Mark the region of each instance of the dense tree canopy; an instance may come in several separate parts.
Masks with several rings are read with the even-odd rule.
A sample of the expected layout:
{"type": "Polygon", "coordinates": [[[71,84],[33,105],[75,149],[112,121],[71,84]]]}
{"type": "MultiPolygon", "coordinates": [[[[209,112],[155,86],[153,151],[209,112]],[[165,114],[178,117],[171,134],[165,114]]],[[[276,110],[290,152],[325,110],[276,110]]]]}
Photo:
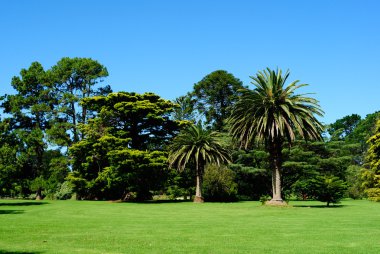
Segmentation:
{"type": "Polygon", "coordinates": [[[88,108],[96,112],[96,117],[90,120],[88,124],[80,125],[85,137],[69,149],[73,159],[73,172],[71,179],[82,198],[108,198],[119,199],[131,192],[136,193],[138,199],[146,199],[150,197],[150,191],[159,189],[162,183],[159,179],[164,178],[167,158],[164,147],[178,130],[182,122],[170,120],[170,114],[175,106],[172,102],[163,99],[152,93],[141,94],[122,92],[111,93],[106,96],[99,96],[83,99],[82,104],[88,108]]]}
{"type": "Polygon", "coordinates": [[[251,90],[243,86],[242,82],[231,74],[223,70],[214,71],[195,84],[193,90],[171,102],[153,93],[112,92],[111,86],[101,84],[108,75],[107,68],[92,58],[72,58],[64,57],[47,70],[40,63],[34,62],[10,80],[15,94],[0,95],[1,109],[0,132],[0,196],[14,197],[67,199],[73,195],[80,199],[107,199],[146,200],[156,195],[160,198],[187,198],[192,196],[195,189],[195,201],[203,201],[203,195],[209,200],[228,201],[237,199],[266,200],[266,196],[272,194],[273,200],[282,201],[282,197],[320,200],[329,203],[338,202],[341,197],[380,199],[377,144],[379,128],[376,124],[380,112],[369,114],[363,119],[357,114],[348,115],[324,127],[315,117],[323,113],[315,99],[295,94],[303,85],[296,81],[286,85],[289,74],[267,69],[250,78],[255,87],[251,90]],[[323,127],[326,131],[323,141],[320,136],[323,127]],[[229,162],[222,167],[217,162],[229,162]]]}
{"type": "Polygon", "coordinates": [[[193,99],[194,104],[194,108],[204,115],[206,119],[206,123],[211,125],[214,130],[221,131],[224,124],[223,122],[230,116],[232,107],[239,97],[239,89],[243,88],[242,82],[231,74],[224,70],[217,70],[207,75],[200,81],[194,85],[193,92],[190,94],[193,99]]]}

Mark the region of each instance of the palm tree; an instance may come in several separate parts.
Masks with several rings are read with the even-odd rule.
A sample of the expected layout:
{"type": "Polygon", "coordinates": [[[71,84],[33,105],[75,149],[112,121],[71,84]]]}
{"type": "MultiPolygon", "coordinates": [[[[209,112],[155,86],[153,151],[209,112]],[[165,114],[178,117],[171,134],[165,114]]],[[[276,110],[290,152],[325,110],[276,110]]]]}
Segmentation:
{"type": "Polygon", "coordinates": [[[188,162],[192,161],[195,165],[196,175],[196,193],[194,202],[199,203],[203,202],[202,191],[202,187],[204,168],[207,163],[215,163],[219,165],[222,163],[231,161],[229,153],[221,144],[218,139],[220,133],[204,129],[200,123],[196,125],[192,125],[180,132],[180,134],[175,137],[169,148],[169,166],[171,167],[176,166],[178,170],[184,170],[188,162]]]}
{"type": "Polygon", "coordinates": [[[324,114],[319,105],[317,100],[307,96],[309,94],[295,94],[295,90],[301,87],[307,86],[307,84],[298,84],[298,80],[290,83],[289,85],[285,86],[286,81],[289,76],[289,70],[283,75],[281,70],[274,71],[268,68],[265,70],[261,71],[254,77],[250,77],[255,88],[254,90],[246,89],[242,90],[242,95],[234,106],[229,122],[230,126],[230,133],[233,138],[237,139],[242,147],[246,148],[256,142],[263,143],[269,153],[270,163],[272,171],[272,199],[268,204],[283,204],[281,193],[281,183],[282,149],[285,141],[291,142],[295,140],[296,136],[309,140],[320,140],[323,126],[317,119],[315,115],[322,116],[324,114]]]}

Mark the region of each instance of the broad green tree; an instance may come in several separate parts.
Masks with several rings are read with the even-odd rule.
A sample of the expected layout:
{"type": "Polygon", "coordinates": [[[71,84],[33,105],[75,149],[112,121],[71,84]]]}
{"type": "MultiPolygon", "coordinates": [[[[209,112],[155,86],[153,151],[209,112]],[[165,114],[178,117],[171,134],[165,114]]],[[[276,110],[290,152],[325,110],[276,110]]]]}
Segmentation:
{"type": "Polygon", "coordinates": [[[256,87],[252,90],[248,89],[241,90],[242,95],[236,103],[229,121],[231,135],[239,142],[241,146],[247,148],[255,142],[263,143],[269,153],[270,163],[272,171],[272,190],[273,196],[270,203],[279,204],[283,204],[281,190],[282,149],[285,141],[293,142],[297,136],[308,140],[321,139],[321,135],[323,127],[315,115],[322,116],[323,112],[320,108],[318,101],[308,96],[295,93],[297,89],[306,86],[306,84],[298,84],[299,81],[292,82],[288,85],[285,84],[289,76],[289,71],[283,74],[281,70],[274,71],[268,68],[268,69],[258,72],[257,75],[252,77],[252,84],[256,87]]]}
{"type": "Polygon", "coordinates": [[[243,88],[242,82],[231,74],[224,70],[217,70],[207,75],[200,81],[194,85],[193,92],[191,93],[194,104],[194,108],[206,117],[206,124],[210,124],[213,130],[221,131],[223,130],[224,122],[230,115],[232,107],[239,97],[239,89],[243,88]]]}
{"type": "Polygon", "coordinates": [[[69,151],[73,159],[73,173],[69,176],[80,198],[91,199],[122,199],[129,195],[136,194],[136,198],[140,200],[150,199],[152,191],[160,190],[167,174],[167,157],[166,146],[178,131],[182,122],[170,120],[170,116],[175,106],[172,102],[163,99],[152,93],[141,94],[124,92],[111,93],[106,96],[96,96],[84,99],[82,103],[90,110],[96,111],[96,116],[85,124],[80,125],[81,132],[84,134],[84,138],[72,146],[69,151]]]}
{"type": "Polygon", "coordinates": [[[192,125],[181,131],[179,135],[174,138],[169,148],[169,163],[170,167],[175,167],[179,170],[184,170],[189,162],[191,162],[195,165],[196,179],[196,192],[194,202],[199,203],[204,201],[202,194],[202,186],[204,170],[207,163],[215,163],[218,165],[230,161],[230,156],[228,150],[224,148],[218,138],[220,133],[213,131],[207,130],[199,123],[196,125],[192,125]]]}

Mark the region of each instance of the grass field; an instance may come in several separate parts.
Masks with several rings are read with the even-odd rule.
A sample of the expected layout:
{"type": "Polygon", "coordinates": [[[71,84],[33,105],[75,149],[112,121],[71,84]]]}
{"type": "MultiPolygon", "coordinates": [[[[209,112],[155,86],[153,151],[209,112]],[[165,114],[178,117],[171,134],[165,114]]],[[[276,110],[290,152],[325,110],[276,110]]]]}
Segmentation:
{"type": "Polygon", "coordinates": [[[281,208],[261,206],[259,202],[221,203],[213,203],[195,204],[186,202],[180,203],[118,203],[94,201],[22,201],[0,200],[0,253],[175,253],[338,253],[364,253],[380,253],[380,204],[367,201],[344,201],[340,206],[333,208],[324,208],[320,202],[291,202],[292,207],[281,208]]]}

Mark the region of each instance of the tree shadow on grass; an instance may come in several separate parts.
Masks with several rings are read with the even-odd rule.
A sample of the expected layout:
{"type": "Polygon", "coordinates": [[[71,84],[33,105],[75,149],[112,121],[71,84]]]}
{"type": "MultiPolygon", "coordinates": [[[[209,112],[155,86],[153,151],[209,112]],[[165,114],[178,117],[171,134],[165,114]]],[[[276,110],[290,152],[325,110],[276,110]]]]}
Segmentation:
{"type": "MultiPolygon", "coordinates": [[[[0,215],[5,214],[19,214],[24,213],[24,210],[0,210],[0,215]]],[[[0,253],[1,254],[1,251],[0,253]]]]}
{"type": "Polygon", "coordinates": [[[20,251],[12,251],[0,250],[0,254],[39,254],[43,252],[36,252],[20,251]]]}
{"type": "MultiPolygon", "coordinates": [[[[41,205],[48,204],[48,202],[32,201],[29,202],[23,201],[19,202],[0,202],[0,206],[30,206],[41,205]]],[[[1,254],[1,251],[0,253],[1,254]]]]}
{"type": "Polygon", "coordinates": [[[147,200],[143,201],[121,201],[117,203],[127,203],[144,204],[154,204],[171,203],[188,203],[193,201],[191,200],[147,200]]]}
{"type": "Polygon", "coordinates": [[[293,205],[293,207],[300,208],[325,208],[329,209],[338,208],[342,208],[346,206],[344,205],[329,205],[331,206],[323,205],[293,205]]]}

